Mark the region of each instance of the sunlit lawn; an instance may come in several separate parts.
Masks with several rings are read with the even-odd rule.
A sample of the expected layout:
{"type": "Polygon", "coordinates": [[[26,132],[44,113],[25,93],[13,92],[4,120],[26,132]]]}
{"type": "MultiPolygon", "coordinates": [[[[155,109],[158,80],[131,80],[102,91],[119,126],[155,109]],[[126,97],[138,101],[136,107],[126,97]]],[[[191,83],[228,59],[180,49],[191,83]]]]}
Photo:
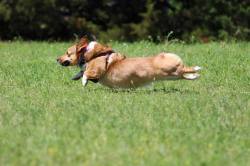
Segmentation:
{"type": "Polygon", "coordinates": [[[134,90],[112,90],[97,84],[91,83],[84,89],[79,81],[71,81],[70,79],[79,69],[75,67],[66,68],[59,65],[55,62],[56,57],[64,53],[71,43],[24,42],[0,42],[0,165],[99,165],[103,166],[136,165],[164,166],[171,165],[250,165],[250,43],[217,43],[188,45],[179,43],[167,43],[157,45],[149,42],[127,43],[109,43],[115,50],[130,56],[147,56],[164,51],[177,53],[189,65],[198,65],[203,67],[200,79],[195,81],[173,81],[157,82],[153,86],[134,90]]]}

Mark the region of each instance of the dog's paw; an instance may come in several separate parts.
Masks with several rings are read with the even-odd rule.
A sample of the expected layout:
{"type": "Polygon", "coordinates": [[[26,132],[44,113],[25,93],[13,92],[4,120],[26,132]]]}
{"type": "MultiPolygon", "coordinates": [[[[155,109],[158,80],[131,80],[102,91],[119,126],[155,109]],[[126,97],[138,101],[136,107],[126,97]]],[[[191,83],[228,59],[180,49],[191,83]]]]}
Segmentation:
{"type": "Polygon", "coordinates": [[[87,77],[85,76],[87,75],[83,75],[82,80],[82,85],[85,87],[87,85],[88,81],[87,77]]]}
{"type": "Polygon", "coordinates": [[[201,69],[203,68],[199,66],[196,66],[192,68],[196,71],[202,70],[201,69]]]}
{"type": "Polygon", "coordinates": [[[183,74],[183,77],[188,80],[194,80],[200,77],[201,76],[197,73],[187,73],[183,74]]]}

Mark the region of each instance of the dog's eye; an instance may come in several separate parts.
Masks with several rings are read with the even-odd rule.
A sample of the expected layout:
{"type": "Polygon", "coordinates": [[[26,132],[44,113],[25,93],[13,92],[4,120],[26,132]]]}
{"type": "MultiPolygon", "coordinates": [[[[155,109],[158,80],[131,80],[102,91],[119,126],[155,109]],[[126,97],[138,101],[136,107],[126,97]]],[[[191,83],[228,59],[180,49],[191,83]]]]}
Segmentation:
{"type": "Polygon", "coordinates": [[[70,55],[67,51],[66,54],[69,58],[70,56],[70,55]]]}

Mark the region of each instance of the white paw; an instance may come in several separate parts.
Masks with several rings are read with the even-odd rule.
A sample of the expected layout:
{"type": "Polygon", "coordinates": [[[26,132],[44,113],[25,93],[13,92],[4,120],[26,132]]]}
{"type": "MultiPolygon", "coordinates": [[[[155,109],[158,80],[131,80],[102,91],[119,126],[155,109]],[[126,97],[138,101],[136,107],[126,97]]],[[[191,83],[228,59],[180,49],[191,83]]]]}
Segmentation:
{"type": "Polygon", "coordinates": [[[190,80],[194,80],[200,77],[201,76],[197,73],[185,73],[183,76],[184,78],[190,80]]]}
{"type": "Polygon", "coordinates": [[[198,71],[202,69],[200,66],[195,66],[193,69],[196,71],[198,71]]]}
{"type": "Polygon", "coordinates": [[[87,84],[88,80],[86,76],[87,75],[83,75],[82,80],[82,85],[85,87],[87,84]]]}

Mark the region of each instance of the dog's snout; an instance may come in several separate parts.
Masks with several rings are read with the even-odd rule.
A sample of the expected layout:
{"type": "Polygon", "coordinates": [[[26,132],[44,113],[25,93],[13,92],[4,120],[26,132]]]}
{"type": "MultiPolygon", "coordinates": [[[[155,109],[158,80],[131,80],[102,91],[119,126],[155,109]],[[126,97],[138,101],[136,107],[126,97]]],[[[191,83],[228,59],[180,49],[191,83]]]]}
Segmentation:
{"type": "Polygon", "coordinates": [[[63,66],[69,66],[70,65],[70,61],[67,60],[63,62],[60,64],[63,66]]]}

